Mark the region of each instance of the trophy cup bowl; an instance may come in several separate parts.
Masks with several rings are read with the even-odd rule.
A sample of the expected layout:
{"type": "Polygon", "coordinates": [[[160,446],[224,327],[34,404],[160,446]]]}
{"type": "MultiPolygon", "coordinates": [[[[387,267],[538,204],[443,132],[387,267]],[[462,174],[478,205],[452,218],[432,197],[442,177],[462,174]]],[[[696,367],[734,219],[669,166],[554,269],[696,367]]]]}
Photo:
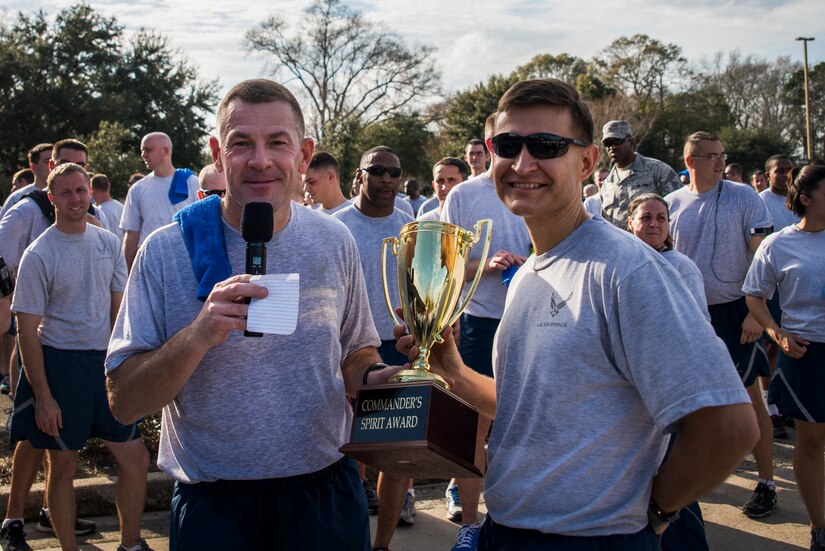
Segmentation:
{"type": "Polygon", "coordinates": [[[441,332],[455,323],[469,303],[479,283],[483,270],[478,269],[462,304],[457,307],[463,286],[470,249],[480,240],[482,228],[487,228],[479,266],[485,265],[489,250],[492,222],[489,218],[477,222],[472,233],[456,225],[435,221],[412,222],[405,225],[398,237],[389,237],[384,240],[382,252],[382,271],[385,300],[392,317],[396,324],[402,323],[396,317],[389,294],[386,278],[386,253],[389,245],[398,263],[397,272],[399,295],[404,320],[419,349],[419,354],[409,370],[402,370],[388,380],[392,383],[433,381],[446,389],[450,388],[442,377],[430,371],[428,359],[433,345],[442,342],[441,332]]]}
{"type": "Polygon", "coordinates": [[[456,225],[435,221],[411,222],[403,227],[399,236],[384,239],[382,251],[382,264],[384,295],[393,320],[399,323],[392,306],[387,283],[387,247],[392,246],[392,254],[397,257],[397,272],[400,301],[404,320],[420,351],[410,369],[401,371],[390,378],[388,384],[363,386],[356,397],[350,442],[341,448],[342,452],[397,478],[424,478],[481,477],[485,466],[483,444],[485,435],[477,432],[487,425],[479,423],[479,413],[475,408],[451,392],[443,378],[431,372],[428,360],[433,345],[442,341],[441,332],[457,320],[468,304],[484,270],[479,268],[463,301],[459,305],[470,249],[481,240],[481,230],[486,226],[480,267],[485,264],[489,250],[492,220],[476,222],[474,234],[456,225]]]}

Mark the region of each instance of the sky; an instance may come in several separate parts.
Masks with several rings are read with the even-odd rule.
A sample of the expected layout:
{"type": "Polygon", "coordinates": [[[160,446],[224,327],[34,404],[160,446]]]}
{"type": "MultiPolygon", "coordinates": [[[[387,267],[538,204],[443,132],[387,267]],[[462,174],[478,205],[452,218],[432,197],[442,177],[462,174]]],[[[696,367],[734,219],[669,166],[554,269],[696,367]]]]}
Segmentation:
{"type": "MultiPolygon", "coordinates": [[[[809,66],[825,60],[825,0],[694,0],[685,3],[672,0],[577,0],[554,2],[547,0],[382,0],[344,0],[346,5],[363,13],[367,20],[401,35],[410,45],[427,44],[437,47],[436,55],[446,93],[455,92],[485,80],[491,74],[505,74],[540,53],[568,53],[588,60],[619,37],[643,33],[663,42],[677,44],[691,63],[734,49],[768,59],[784,56],[802,62],[803,44],[794,40],[796,36],[817,37],[808,47],[809,66]]],[[[246,0],[236,3],[223,0],[103,0],[89,3],[98,11],[114,17],[130,32],[146,29],[164,33],[176,49],[197,66],[202,77],[218,80],[223,92],[242,79],[268,76],[264,58],[246,51],[242,42],[245,32],[274,13],[296,22],[311,0],[246,0]]],[[[75,2],[67,0],[0,0],[5,17],[15,16],[19,10],[29,14],[40,9],[51,15],[75,2]]]]}

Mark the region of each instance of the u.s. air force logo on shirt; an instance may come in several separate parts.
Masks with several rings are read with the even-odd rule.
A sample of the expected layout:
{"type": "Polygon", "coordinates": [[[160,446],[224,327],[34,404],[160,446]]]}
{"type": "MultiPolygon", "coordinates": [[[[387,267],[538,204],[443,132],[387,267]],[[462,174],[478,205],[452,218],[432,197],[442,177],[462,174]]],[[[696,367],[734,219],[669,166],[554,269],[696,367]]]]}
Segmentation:
{"type": "MultiPolygon", "coordinates": [[[[549,311],[551,318],[554,318],[564,310],[567,305],[567,303],[573,295],[572,291],[567,298],[562,299],[562,298],[555,290],[551,292],[550,301],[550,309],[549,311]]],[[[545,320],[537,323],[537,327],[566,327],[568,322],[562,322],[545,320]]]]}

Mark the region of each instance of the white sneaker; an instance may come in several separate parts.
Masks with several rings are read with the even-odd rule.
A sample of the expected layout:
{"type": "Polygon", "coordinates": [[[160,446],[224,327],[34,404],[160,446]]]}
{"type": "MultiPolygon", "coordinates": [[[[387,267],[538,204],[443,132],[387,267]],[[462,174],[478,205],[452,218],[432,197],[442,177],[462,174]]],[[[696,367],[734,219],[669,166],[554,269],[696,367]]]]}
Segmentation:
{"type": "Polygon", "coordinates": [[[450,521],[457,522],[461,521],[463,513],[458,490],[458,485],[452,484],[447,487],[445,492],[447,511],[447,517],[450,521]]]}

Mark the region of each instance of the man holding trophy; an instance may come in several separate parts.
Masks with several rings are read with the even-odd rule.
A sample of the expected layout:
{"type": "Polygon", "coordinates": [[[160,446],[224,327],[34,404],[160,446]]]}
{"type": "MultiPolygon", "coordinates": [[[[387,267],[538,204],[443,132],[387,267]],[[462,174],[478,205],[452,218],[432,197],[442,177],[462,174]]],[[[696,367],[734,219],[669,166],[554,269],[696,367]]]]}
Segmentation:
{"type": "MultiPolygon", "coordinates": [[[[486,142],[493,153],[492,173],[496,191],[504,206],[525,220],[535,251],[513,278],[493,349],[494,379],[464,365],[449,328],[443,332],[444,343],[433,347],[429,359],[432,370],[443,375],[456,394],[495,420],[490,437],[485,492],[488,515],[480,531],[477,549],[659,549],[658,537],[681,508],[718,484],[737,465],[759,436],[751,405],[724,347],[702,315],[677,273],[649,247],[583,211],[579,186],[595,169],[600,150],[593,143],[594,126],[589,110],[573,87],[552,78],[518,82],[499,101],[494,136],[486,142]],[[668,458],[662,464],[669,433],[678,430],[679,437],[668,458]],[[662,333],[660,323],[668,323],[670,331],[662,333]]],[[[412,335],[403,336],[405,327],[396,327],[400,350],[417,355],[421,344],[413,319],[407,319],[412,335]]]]}

